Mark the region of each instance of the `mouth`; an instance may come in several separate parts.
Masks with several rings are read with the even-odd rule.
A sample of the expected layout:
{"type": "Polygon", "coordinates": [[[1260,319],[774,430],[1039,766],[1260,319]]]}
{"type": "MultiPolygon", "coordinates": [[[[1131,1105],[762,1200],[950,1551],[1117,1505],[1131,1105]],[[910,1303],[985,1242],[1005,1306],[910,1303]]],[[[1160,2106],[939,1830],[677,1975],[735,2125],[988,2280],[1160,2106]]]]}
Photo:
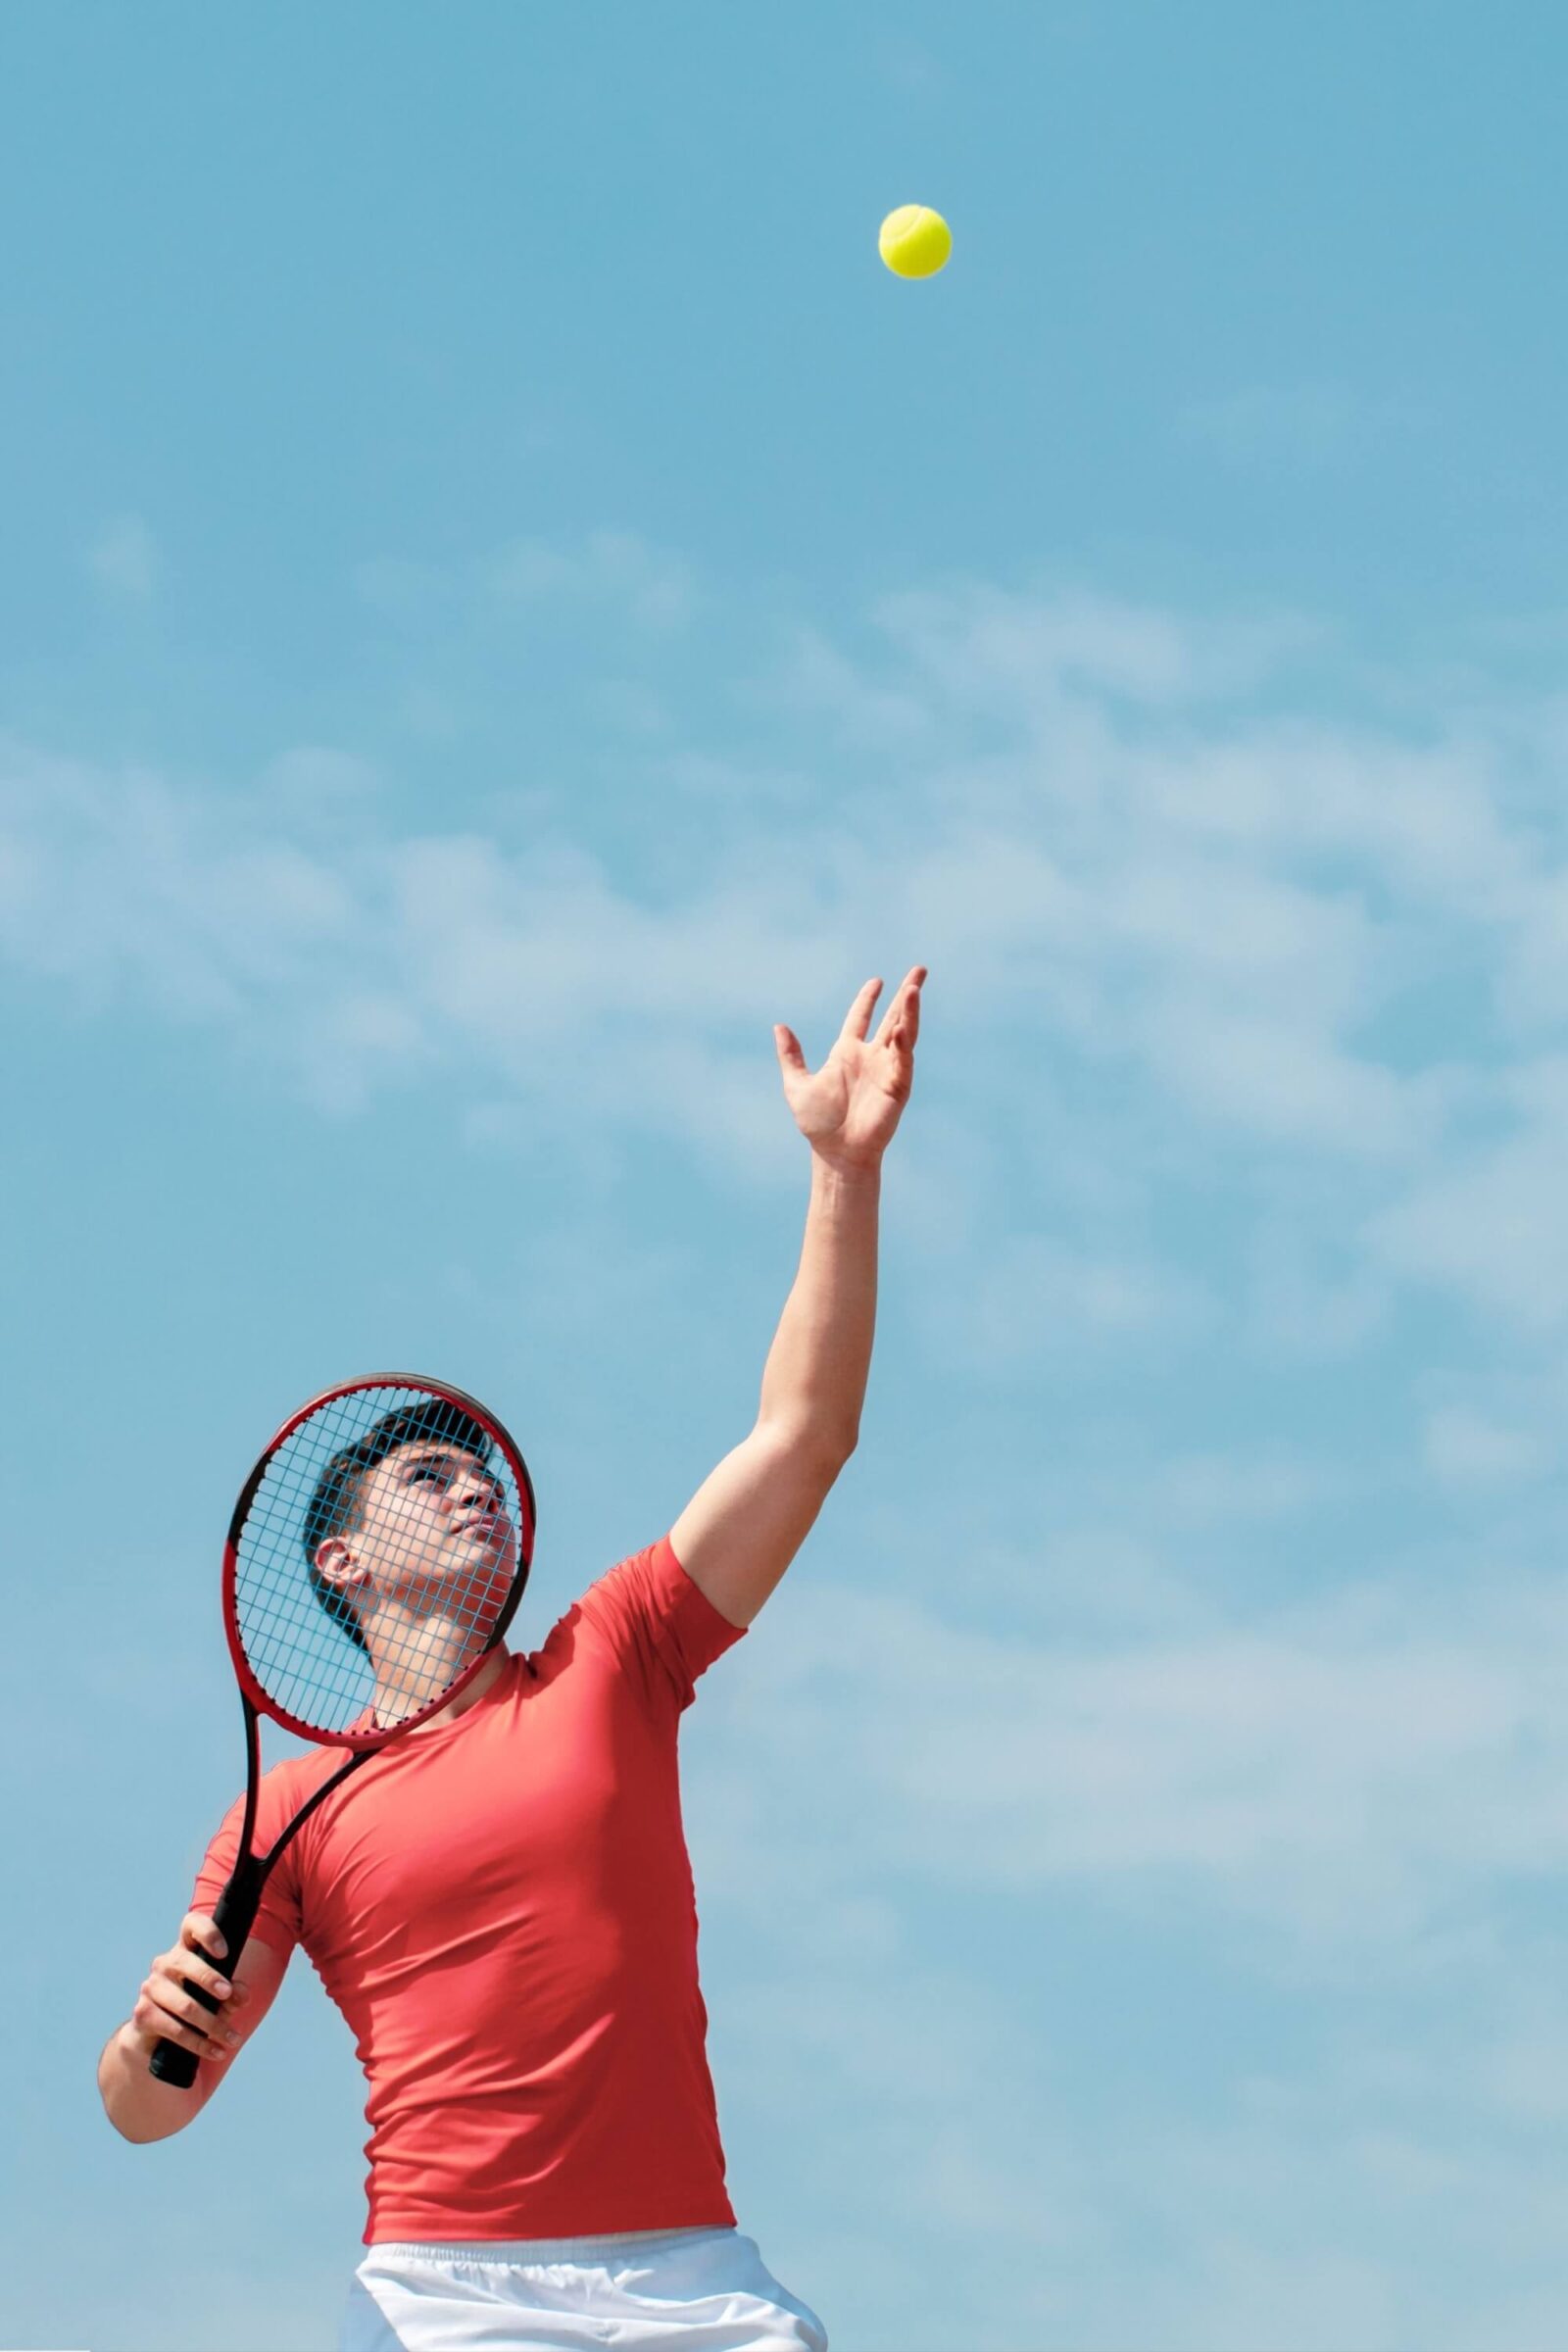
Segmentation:
{"type": "Polygon", "coordinates": [[[461,1536],[480,1539],[492,1544],[505,1540],[510,1533],[510,1523],[504,1515],[487,1513],[465,1524],[460,1532],[461,1536]]]}

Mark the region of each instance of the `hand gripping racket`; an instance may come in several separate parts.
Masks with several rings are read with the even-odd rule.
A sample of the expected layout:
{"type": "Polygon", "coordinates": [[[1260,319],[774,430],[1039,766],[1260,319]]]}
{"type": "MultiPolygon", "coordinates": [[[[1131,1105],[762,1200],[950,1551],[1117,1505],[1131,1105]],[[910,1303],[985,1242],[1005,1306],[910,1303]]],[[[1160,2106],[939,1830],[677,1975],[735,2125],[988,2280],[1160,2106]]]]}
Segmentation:
{"type": "MultiPolygon", "coordinates": [[[[377,1750],[450,1702],[474,1676],[505,1634],[526,1582],[535,1543],[535,1500],[528,1470],[508,1432],[477,1400],[445,1384],[403,1374],[380,1374],[334,1387],[300,1408],[275,1435],[247,1478],[232,1516],[225,1549],[222,1594],[225,1629],[244,1710],[249,1780],[236,1866],[213,1913],[232,1969],[251,1931],[268,1875],[310,1814],[377,1750]],[[264,1855],[253,1847],[260,1775],[259,1712],[307,1740],[352,1752],[303,1805],[264,1855]]],[[[156,2079],[179,2088],[194,2084],[198,2055],[163,2038],[148,2061],[156,2079]]],[[[220,2007],[214,1995],[185,1980],[185,1987],[210,2012],[220,2007]]]]}

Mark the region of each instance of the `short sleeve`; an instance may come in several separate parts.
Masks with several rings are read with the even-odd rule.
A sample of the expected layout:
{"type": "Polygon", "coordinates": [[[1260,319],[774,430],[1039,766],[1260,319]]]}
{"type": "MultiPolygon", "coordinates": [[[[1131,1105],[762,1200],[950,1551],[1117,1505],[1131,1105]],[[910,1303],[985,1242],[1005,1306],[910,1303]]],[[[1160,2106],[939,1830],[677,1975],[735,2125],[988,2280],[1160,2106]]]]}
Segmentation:
{"type": "MultiPolygon", "coordinates": [[[[298,1890],[292,1867],[293,1853],[287,1849],[267,1879],[251,1934],[286,1960],[302,1935],[298,1890]]],[[[227,1885],[238,1853],[244,1811],[244,1796],[236,1798],[211,1841],[196,1878],[190,1908],[211,1915],[227,1885]]],[[[265,1852],[288,1817],[264,1778],[258,1811],[258,1847],[265,1852]]]]}
{"type": "Polygon", "coordinates": [[[746,1633],[726,1620],[687,1575],[666,1537],[615,1566],[590,1588],[578,1605],[582,1617],[626,1663],[653,1666],[673,1689],[680,1709],[692,1703],[697,1679],[746,1633]]]}

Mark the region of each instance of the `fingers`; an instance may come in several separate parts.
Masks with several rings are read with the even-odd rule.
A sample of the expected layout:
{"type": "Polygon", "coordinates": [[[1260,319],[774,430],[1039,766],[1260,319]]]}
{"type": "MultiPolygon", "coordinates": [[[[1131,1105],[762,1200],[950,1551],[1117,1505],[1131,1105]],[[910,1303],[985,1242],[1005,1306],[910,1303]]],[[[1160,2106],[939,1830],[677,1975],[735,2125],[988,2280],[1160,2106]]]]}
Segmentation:
{"type": "Polygon", "coordinates": [[[232,2028],[220,2027],[178,1985],[156,1969],[142,1984],[129,2021],[132,2033],[150,2056],[159,2041],[168,2040],[206,2063],[230,2055],[232,2028]]]}
{"type": "Polygon", "coordinates": [[[882,979],[876,978],[865,983],[855,1000],[841,1029],[841,1037],[864,1039],[867,1033],[875,1001],[882,988],[882,979]]]}
{"type": "Polygon", "coordinates": [[[188,1991],[195,1988],[206,1992],[213,2001],[220,2002],[228,1998],[232,1989],[231,1982],[221,1971],[204,1958],[177,1946],[174,1951],[162,1956],[158,1965],[188,1991]]]}
{"type": "Polygon", "coordinates": [[[150,2047],[160,2039],[167,2039],[206,2060],[222,2060],[232,2055],[242,2036],[232,2018],[249,1997],[244,1982],[233,1984],[206,1954],[223,1949],[223,1941],[208,1916],[191,1914],[182,1925],[179,1943],[154,1958],[129,2021],[133,2030],[150,2047]]]}
{"type": "Polygon", "coordinates": [[[920,992],[928,973],[928,967],[918,966],[911,968],[896,997],[888,1004],[875,1043],[897,1042],[911,1049],[919,1032],[920,992]]]}
{"type": "MultiPolygon", "coordinates": [[[[914,966],[885,1010],[876,1040],[878,1044],[890,1038],[898,1027],[903,1029],[905,1043],[912,1045],[918,1034],[920,991],[928,975],[928,966],[914,966]]],[[[867,981],[856,996],[840,1031],[840,1041],[866,1039],[873,1010],[883,985],[880,977],[867,981]]],[[[775,1038],[781,1060],[798,1069],[806,1069],[804,1054],[792,1031],[775,1024],[775,1038]]]]}
{"type": "Polygon", "coordinates": [[[211,1915],[192,1912],[187,1914],[181,1924],[180,1942],[186,1949],[207,1954],[216,1961],[226,1957],[226,1943],[211,1915]]]}

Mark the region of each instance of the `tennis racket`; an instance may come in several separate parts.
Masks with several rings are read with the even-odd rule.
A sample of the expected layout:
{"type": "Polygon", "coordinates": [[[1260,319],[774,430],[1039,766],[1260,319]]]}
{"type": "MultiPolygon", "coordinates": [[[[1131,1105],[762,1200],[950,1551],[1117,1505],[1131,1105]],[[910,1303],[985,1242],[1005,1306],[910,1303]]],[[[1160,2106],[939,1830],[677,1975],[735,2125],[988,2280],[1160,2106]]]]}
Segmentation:
{"type": "MultiPolygon", "coordinates": [[[[237,1862],[212,1916],[233,1966],[251,1930],[269,1874],[311,1813],[380,1748],[447,1704],[470,1682],[506,1632],[527,1580],[537,1521],[532,1484],[516,1446],[493,1414],[459,1389],[411,1375],[381,1374],[336,1386],[298,1409],[275,1435],[248,1476],[232,1515],[225,1550],[222,1592],[225,1631],[243,1704],[249,1780],[237,1862]],[[254,1850],[262,1712],[310,1741],[350,1750],[346,1761],[303,1805],[265,1854],[254,1850]]],[[[148,2061],[153,2076],[186,2089],[197,2078],[197,2054],[162,2038],[148,2061]]],[[[185,1979],[185,1988],[210,2012],[220,2006],[216,1996],[185,1979]]]]}

